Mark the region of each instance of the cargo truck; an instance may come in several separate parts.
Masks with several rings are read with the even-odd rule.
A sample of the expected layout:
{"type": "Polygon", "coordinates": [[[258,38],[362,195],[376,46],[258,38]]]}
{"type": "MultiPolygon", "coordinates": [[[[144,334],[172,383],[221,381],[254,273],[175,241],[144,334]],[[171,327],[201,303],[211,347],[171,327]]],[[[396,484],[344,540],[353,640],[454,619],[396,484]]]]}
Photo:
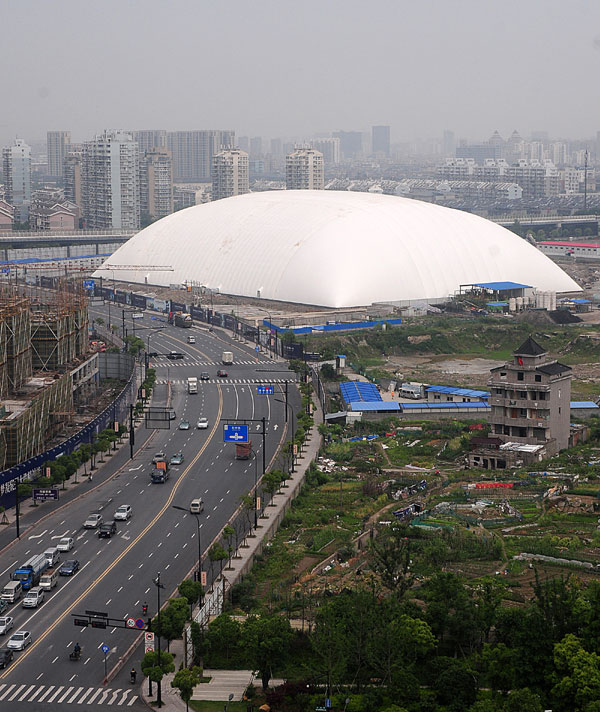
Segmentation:
{"type": "Polygon", "coordinates": [[[169,463],[165,460],[159,460],[155,462],[155,468],[151,474],[151,482],[154,484],[159,484],[164,483],[168,480],[169,476],[169,463]]]}
{"type": "Polygon", "coordinates": [[[49,566],[49,562],[47,558],[43,553],[32,557],[14,571],[11,576],[12,581],[20,581],[23,589],[28,590],[39,583],[41,575],[49,566]]]}
{"type": "Polygon", "coordinates": [[[193,324],[192,318],[190,314],[183,312],[171,312],[169,315],[169,323],[182,328],[191,328],[193,324]]]}
{"type": "Polygon", "coordinates": [[[250,440],[248,443],[242,443],[236,444],[235,458],[239,460],[245,460],[250,459],[252,451],[252,444],[250,440]]]}
{"type": "Polygon", "coordinates": [[[197,377],[189,377],[187,380],[188,394],[197,394],[198,392],[198,381],[197,377]]]}
{"type": "Polygon", "coordinates": [[[233,364],[233,352],[228,351],[224,351],[222,357],[222,363],[227,365],[228,364],[233,364]]]}

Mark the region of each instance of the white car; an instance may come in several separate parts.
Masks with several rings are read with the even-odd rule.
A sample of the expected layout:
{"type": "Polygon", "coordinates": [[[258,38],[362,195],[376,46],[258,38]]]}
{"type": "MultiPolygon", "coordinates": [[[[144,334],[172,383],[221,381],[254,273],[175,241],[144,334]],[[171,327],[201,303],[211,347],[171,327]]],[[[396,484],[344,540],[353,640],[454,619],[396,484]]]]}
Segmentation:
{"type": "Polygon", "coordinates": [[[0,634],[5,634],[13,628],[13,618],[9,616],[4,617],[0,617],[0,634]]]}
{"type": "Polygon", "coordinates": [[[6,644],[9,649],[20,650],[24,650],[32,641],[32,637],[30,631],[20,630],[13,634],[6,644]]]}
{"type": "Polygon", "coordinates": [[[132,515],[132,509],[130,505],[125,504],[118,507],[114,514],[113,519],[116,520],[128,520],[132,515]]]}
{"type": "Polygon", "coordinates": [[[45,595],[44,589],[38,587],[34,587],[28,591],[22,602],[22,608],[37,608],[44,601],[45,595]]]}
{"type": "Polygon", "coordinates": [[[195,336],[188,336],[187,341],[187,343],[191,344],[195,344],[196,343],[196,339],[195,336]]]}
{"type": "Polygon", "coordinates": [[[67,552],[71,550],[74,546],[74,542],[73,538],[69,537],[64,537],[59,540],[56,548],[62,552],[67,552]]]}
{"type": "Polygon", "coordinates": [[[207,429],[208,427],[208,419],[205,417],[203,417],[198,420],[197,424],[197,428],[200,429],[207,429]]]}
{"type": "Polygon", "coordinates": [[[103,516],[98,513],[93,513],[88,516],[83,525],[85,529],[94,529],[99,527],[103,520],[103,516]]]}

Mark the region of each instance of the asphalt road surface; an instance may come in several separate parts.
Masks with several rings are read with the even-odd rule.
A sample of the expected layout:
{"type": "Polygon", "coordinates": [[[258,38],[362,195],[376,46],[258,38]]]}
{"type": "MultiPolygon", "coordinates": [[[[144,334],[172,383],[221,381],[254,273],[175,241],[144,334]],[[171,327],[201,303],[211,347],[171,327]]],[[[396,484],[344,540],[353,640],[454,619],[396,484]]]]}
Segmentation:
{"type": "MultiPolygon", "coordinates": [[[[272,460],[285,434],[284,380],[296,380],[283,364],[255,352],[254,344],[242,345],[219,332],[211,333],[201,328],[181,329],[147,316],[136,321],[136,328],[164,326],[163,331],[136,331],[141,338],[151,333],[150,350],[163,354],[176,350],[186,354],[182,361],[171,361],[162,356],[150,360],[158,374],[157,398],[165,397],[171,382],[171,404],[177,413],[169,428],[156,430],[149,443],[128,460],[128,448],[107,463],[103,472],[110,474],[101,485],[89,485],[89,492],[53,512],[27,531],[26,536],[0,553],[0,585],[8,581],[12,570],[28,558],[56,544],[63,535],[75,538],[75,549],[61,555],[63,561],[75,557],[80,563],[80,569],[73,577],[62,576],[38,609],[22,609],[20,600],[6,613],[14,617],[14,630],[30,630],[33,642],[24,652],[16,652],[12,663],[0,673],[0,709],[59,709],[88,710],[108,706],[146,709],[137,696],[138,687],[130,684],[128,670],[135,664],[141,681],[139,665],[144,650],[139,645],[113,680],[104,686],[105,675],[139,641],[140,631],[123,627],[128,619],[143,619],[142,606],[147,601],[150,616],[156,615],[158,588],[152,583],[160,571],[161,602],[175,593],[176,588],[198,561],[197,519],[172,505],[188,508],[192,498],[200,497],[205,501],[201,522],[201,546],[203,553],[254,484],[256,462],[262,473],[261,422],[250,422],[255,460],[235,460],[233,444],[223,444],[222,421],[258,421],[266,417],[266,463],[272,460]],[[117,534],[100,540],[96,532],[82,527],[89,512],[99,510],[108,521],[120,504],[131,504],[133,518],[117,523],[117,534]],[[164,484],[149,483],[154,452],[183,453],[184,460],[181,466],[172,466],[170,479],[164,484]],[[75,627],[73,614],[82,614],[87,610],[107,613],[109,624],[106,628],[75,627]],[[209,372],[210,381],[199,381],[198,394],[187,394],[187,376],[199,376],[202,371],[209,372]],[[257,396],[257,384],[273,383],[275,396],[257,396]],[[221,366],[222,351],[234,351],[234,365],[221,366]],[[76,642],[82,647],[81,659],[75,663],[68,658],[76,642]],[[207,430],[196,429],[196,421],[203,415],[210,422],[207,430]],[[190,430],[179,430],[181,419],[189,420],[190,430]],[[216,377],[220,367],[229,371],[226,378],[216,377]],[[196,336],[196,344],[187,344],[189,334],[196,336]]],[[[296,408],[300,402],[296,387],[289,386],[289,398],[296,408]]],[[[92,315],[107,317],[107,307],[93,308],[92,315]]],[[[10,634],[0,637],[0,647],[4,647],[10,634]]],[[[204,561],[204,571],[210,570],[210,562],[204,561]]]]}

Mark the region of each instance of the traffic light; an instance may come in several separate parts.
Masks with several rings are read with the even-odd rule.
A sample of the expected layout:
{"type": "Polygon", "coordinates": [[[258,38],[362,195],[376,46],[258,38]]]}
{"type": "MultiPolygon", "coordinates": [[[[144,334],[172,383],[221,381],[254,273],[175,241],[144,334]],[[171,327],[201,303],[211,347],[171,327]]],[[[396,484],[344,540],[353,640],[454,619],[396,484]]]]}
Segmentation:
{"type": "Polygon", "coordinates": [[[96,619],[98,620],[92,620],[91,623],[92,628],[95,628],[104,629],[108,626],[106,620],[100,620],[96,619]]]}
{"type": "Polygon", "coordinates": [[[84,619],[76,618],[74,620],[74,624],[79,627],[86,627],[90,624],[89,623],[88,619],[84,619]]]}

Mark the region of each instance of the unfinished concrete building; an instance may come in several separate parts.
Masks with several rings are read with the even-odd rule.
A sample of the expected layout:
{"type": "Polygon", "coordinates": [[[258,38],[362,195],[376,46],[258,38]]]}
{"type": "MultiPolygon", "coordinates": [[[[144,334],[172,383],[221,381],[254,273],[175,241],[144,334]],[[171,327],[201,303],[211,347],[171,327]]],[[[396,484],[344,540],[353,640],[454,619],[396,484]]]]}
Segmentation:
{"type": "Polygon", "coordinates": [[[96,388],[98,379],[98,354],[88,355],[88,321],[87,300],[78,282],[66,280],[56,291],[36,295],[32,300],[18,295],[16,287],[6,284],[0,292],[0,471],[21,462],[43,451],[49,440],[58,435],[74,414],[74,403],[86,397],[96,388]]]}

